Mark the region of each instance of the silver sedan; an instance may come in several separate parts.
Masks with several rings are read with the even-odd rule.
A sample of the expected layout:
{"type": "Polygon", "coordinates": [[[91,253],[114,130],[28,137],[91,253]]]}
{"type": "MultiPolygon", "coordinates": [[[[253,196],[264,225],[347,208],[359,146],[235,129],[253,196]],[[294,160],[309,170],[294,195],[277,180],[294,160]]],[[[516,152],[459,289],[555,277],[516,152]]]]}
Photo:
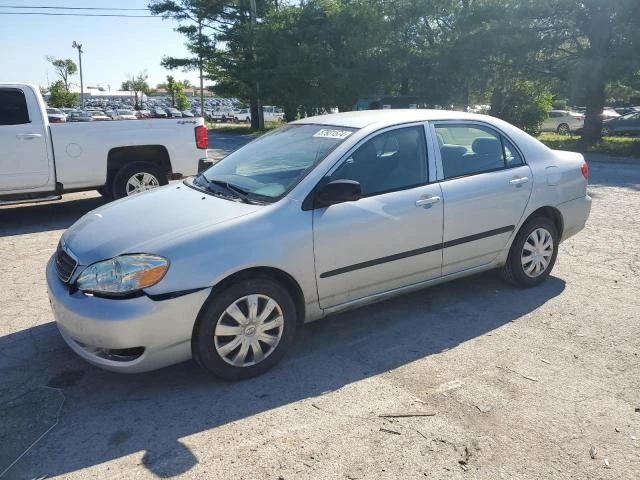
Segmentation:
{"type": "Polygon", "coordinates": [[[294,339],[296,325],[399,294],[490,269],[499,269],[505,280],[521,287],[533,287],[544,281],[552,271],[560,243],[581,230],[589,216],[591,200],[587,193],[588,168],[581,154],[551,150],[514,126],[489,116],[446,111],[414,110],[388,110],[337,114],[304,119],[282,127],[248,144],[196,177],[103,206],[87,214],[62,235],[58,249],[47,266],[48,289],[57,325],[67,344],[84,359],[105,369],[138,373],[193,358],[211,373],[226,379],[248,378],[266,371],[280,360],[294,339]]]}

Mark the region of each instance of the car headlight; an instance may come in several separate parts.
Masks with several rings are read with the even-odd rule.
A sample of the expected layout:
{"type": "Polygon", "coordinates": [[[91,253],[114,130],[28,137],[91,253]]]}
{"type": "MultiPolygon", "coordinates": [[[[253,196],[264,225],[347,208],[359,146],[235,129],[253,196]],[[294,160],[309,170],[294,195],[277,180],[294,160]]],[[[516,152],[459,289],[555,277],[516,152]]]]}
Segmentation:
{"type": "Polygon", "coordinates": [[[130,255],[123,255],[91,265],[84,270],[76,281],[76,287],[83,292],[109,296],[121,296],[133,293],[156,284],[163,278],[169,267],[169,261],[163,257],[146,254],[134,254],[130,255]]]}

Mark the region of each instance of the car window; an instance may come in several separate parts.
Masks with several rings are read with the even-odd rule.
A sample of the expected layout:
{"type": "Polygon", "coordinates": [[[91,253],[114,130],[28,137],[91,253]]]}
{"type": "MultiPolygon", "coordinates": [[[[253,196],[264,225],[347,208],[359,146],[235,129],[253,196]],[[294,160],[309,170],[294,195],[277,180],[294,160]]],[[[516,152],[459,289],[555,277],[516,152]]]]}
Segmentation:
{"type": "Polygon", "coordinates": [[[30,122],[28,112],[25,95],[20,89],[0,89],[0,125],[16,125],[25,124],[30,122]]]}
{"type": "Polygon", "coordinates": [[[427,183],[427,168],[426,147],[423,126],[396,129],[380,134],[364,143],[350,155],[342,163],[330,176],[330,180],[343,179],[358,181],[361,186],[362,196],[369,196],[396,190],[409,188],[427,183]]]}
{"type": "Polygon", "coordinates": [[[436,130],[442,161],[444,178],[446,179],[475,174],[518,166],[524,163],[522,158],[512,143],[490,128],[477,125],[452,124],[436,125],[436,130]]]}

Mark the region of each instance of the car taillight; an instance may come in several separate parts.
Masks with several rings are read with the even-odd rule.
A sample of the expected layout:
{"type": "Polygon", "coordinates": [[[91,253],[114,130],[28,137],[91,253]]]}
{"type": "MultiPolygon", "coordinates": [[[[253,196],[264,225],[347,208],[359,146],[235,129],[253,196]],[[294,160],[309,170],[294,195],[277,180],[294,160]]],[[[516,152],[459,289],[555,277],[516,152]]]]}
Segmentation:
{"type": "Polygon", "coordinates": [[[208,135],[207,128],[201,125],[196,127],[195,126],[195,131],[196,145],[198,149],[208,149],[208,135]]]}
{"type": "Polygon", "coordinates": [[[589,176],[589,168],[587,163],[585,162],[584,162],[581,167],[581,171],[583,176],[585,179],[586,180],[588,180],[589,176]]]}

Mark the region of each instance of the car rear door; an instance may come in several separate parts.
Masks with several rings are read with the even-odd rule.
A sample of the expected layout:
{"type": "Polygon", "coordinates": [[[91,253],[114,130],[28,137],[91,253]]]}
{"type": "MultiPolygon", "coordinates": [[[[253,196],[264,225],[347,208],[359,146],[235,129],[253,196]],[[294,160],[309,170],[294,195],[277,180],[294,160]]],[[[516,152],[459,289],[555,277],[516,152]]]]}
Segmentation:
{"type": "Polygon", "coordinates": [[[442,276],[488,264],[503,250],[520,221],[530,197],[533,182],[530,169],[525,163],[521,154],[510,140],[490,126],[481,122],[437,122],[432,125],[439,145],[438,160],[444,206],[443,259],[442,276]]]}
{"type": "Polygon", "coordinates": [[[439,277],[441,273],[442,220],[443,214],[440,186],[435,180],[435,165],[432,152],[428,156],[425,138],[425,127],[423,123],[412,126],[388,129],[375,134],[359,144],[334,167],[325,180],[348,179],[360,182],[363,195],[358,201],[338,204],[313,210],[313,228],[316,275],[320,307],[327,308],[416,283],[439,277]],[[433,175],[430,183],[429,171],[433,175]]]}
{"type": "Polygon", "coordinates": [[[18,86],[0,86],[0,194],[39,188],[53,185],[53,171],[48,154],[47,144],[46,127],[33,93],[18,86]]]}

